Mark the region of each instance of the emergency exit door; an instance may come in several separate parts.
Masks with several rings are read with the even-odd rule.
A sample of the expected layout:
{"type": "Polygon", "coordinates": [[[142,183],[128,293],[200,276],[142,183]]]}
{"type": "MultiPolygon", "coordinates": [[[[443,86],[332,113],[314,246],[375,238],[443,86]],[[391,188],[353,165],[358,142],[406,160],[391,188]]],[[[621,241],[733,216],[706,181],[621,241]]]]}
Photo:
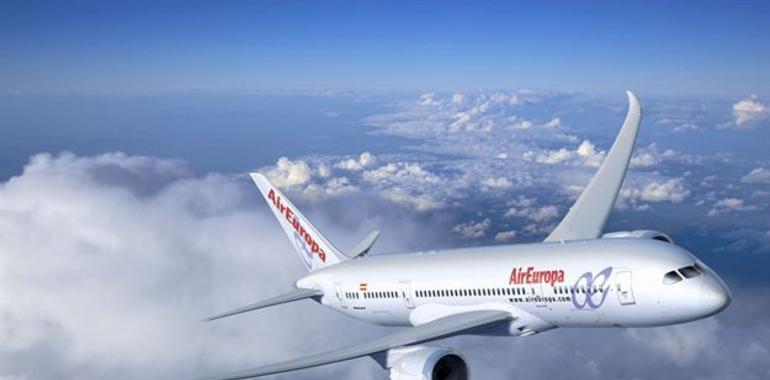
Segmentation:
{"type": "Polygon", "coordinates": [[[625,270],[616,272],[616,289],[619,302],[622,305],[630,305],[635,304],[635,300],[632,287],[632,272],[627,270],[625,270]]]}

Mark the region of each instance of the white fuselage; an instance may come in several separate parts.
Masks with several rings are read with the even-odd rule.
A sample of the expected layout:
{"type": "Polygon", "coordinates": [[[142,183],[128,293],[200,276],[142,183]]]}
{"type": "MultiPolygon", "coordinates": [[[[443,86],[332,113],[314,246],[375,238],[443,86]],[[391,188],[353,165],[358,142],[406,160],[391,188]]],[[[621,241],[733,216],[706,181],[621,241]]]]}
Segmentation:
{"type": "Polygon", "coordinates": [[[656,326],[685,322],[713,315],[726,307],[730,301],[729,291],[722,280],[692,255],[674,244],[648,239],[599,239],[562,243],[507,245],[367,257],[349,261],[316,271],[296,282],[298,287],[322,289],[324,293],[321,303],[351,317],[380,325],[401,326],[419,325],[444,316],[464,311],[498,309],[510,312],[516,319],[503,330],[485,333],[511,335],[528,335],[557,327],[656,326]],[[664,274],[698,263],[699,274],[670,284],[664,283],[664,274]]]}

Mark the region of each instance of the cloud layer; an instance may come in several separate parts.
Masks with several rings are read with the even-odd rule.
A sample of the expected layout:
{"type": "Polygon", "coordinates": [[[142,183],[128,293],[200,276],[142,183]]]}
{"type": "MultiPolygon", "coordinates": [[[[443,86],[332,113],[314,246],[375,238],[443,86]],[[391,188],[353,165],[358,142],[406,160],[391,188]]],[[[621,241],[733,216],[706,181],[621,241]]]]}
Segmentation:
{"type": "MultiPolygon", "coordinates": [[[[0,186],[0,236],[3,242],[2,328],[0,332],[3,379],[153,378],[158,379],[193,378],[280,360],[368,339],[391,331],[350,320],[308,301],[208,324],[199,321],[203,316],[271,296],[289,288],[303,273],[297,257],[246,177],[217,174],[194,176],[184,162],[113,154],[89,157],[41,154],[32,158],[23,173],[0,186]]],[[[455,338],[447,342],[468,356],[475,376],[486,379],[541,376],[557,379],[586,378],[596,379],[682,377],[694,376],[710,379],[760,379],[770,374],[766,361],[770,329],[764,316],[770,310],[766,297],[742,298],[744,294],[764,294],[768,289],[742,292],[726,315],[693,324],[657,329],[631,330],[565,330],[519,339],[473,337],[455,338]],[[643,365],[654,360],[657,366],[643,365]]],[[[442,232],[423,228],[418,236],[408,232],[420,227],[421,211],[389,215],[387,200],[376,201],[371,213],[362,207],[353,219],[363,227],[351,233],[344,218],[331,221],[312,211],[338,209],[333,198],[316,201],[308,214],[331,238],[363,234],[371,217],[378,225],[401,227],[381,243],[393,249],[408,247],[411,241],[441,239],[442,232]]],[[[350,362],[281,376],[286,379],[335,378],[385,378],[387,374],[367,358],[350,362]]],[[[527,197],[510,204],[518,218],[551,220],[553,213],[527,197]]],[[[488,233],[489,219],[458,225],[455,232],[468,237],[488,233]]],[[[344,246],[352,246],[355,236],[343,239],[344,246]]]]}

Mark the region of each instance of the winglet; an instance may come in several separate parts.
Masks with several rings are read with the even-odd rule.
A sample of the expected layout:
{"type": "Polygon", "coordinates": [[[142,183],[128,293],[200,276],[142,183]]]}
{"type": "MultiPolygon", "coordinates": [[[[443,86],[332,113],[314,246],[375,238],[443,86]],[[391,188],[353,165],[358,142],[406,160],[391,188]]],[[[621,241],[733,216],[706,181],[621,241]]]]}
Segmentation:
{"type": "Polygon", "coordinates": [[[347,257],[352,258],[362,257],[367,255],[369,251],[380,235],[380,230],[374,230],[368,235],[348,253],[346,255],[347,257]]]}
{"type": "Polygon", "coordinates": [[[638,132],[641,119],[641,108],[637,98],[632,92],[627,91],[629,106],[624,123],[612,147],[595,175],[561,222],[545,240],[546,242],[550,241],[588,239],[592,239],[600,237],[607,218],[615,202],[629,164],[638,132]]]}

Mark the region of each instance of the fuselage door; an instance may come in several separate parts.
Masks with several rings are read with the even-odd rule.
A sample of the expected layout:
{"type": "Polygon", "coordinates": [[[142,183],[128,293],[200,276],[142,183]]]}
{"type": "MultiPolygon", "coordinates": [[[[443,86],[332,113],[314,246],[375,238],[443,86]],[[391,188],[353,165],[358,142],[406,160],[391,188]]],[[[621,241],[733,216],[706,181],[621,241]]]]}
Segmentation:
{"type": "Polygon", "coordinates": [[[627,270],[623,270],[616,272],[615,276],[618,299],[621,305],[630,305],[635,304],[635,300],[632,287],[632,272],[627,270]]]}
{"type": "Polygon", "coordinates": [[[401,295],[404,301],[407,308],[411,309],[415,308],[415,305],[413,301],[412,294],[411,283],[409,282],[402,282],[401,285],[401,295]]]}
{"type": "Polygon", "coordinates": [[[343,291],[342,293],[342,288],[341,284],[337,283],[336,285],[335,283],[335,293],[337,298],[340,305],[343,309],[347,308],[347,305],[345,299],[343,291]]]}

